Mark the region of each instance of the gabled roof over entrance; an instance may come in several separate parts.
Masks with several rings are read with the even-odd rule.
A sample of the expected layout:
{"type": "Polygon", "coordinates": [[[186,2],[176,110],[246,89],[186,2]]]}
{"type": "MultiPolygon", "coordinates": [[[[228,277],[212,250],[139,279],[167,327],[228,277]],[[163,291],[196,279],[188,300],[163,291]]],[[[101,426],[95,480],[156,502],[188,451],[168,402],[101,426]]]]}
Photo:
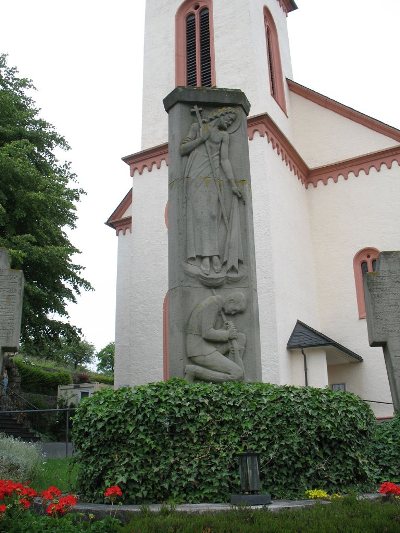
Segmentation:
{"type": "Polygon", "coordinates": [[[298,319],[290,337],[287,346],[287,350],[296,349],[326,347],[327,351],[328,364],[339,364],[360,362],[364,361],[362,357],[356,353],[337,342],[320,332],[312,328],[298,319]]]}

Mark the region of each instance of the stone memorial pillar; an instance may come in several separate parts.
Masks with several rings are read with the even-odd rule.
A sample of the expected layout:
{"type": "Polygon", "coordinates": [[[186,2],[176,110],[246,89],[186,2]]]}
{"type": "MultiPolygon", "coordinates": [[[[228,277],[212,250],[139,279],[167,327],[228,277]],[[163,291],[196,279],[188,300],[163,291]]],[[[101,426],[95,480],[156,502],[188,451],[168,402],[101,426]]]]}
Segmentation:
{"type": "Polygon", "coordinates": [[[184,376],[188,381],[201,380],[215,383],[232,380],[261,381],[261,363],[250,171],[246,117],[251,106],[241,90],[177,87],[164,100],[164,106],[169,115],[169,198],[168,202],[169,244],[168,340],[169,376],[184,376]]]}
{"type": "Polygon", "coordinates": [[[366,274],[364,281],[364,287],[368,333],[370,346],[381,346],[383,350],[392,398],[395,411],[400,411],[400,251],[381,252],[377,264],[377,271],[366,274]]]}
{"type": "Polygon", "coordinates": [[[10,260],[9,255],[6,249],[0,247],[0,371],[2,375],[3,368],[4,352],[16,352],[19,347],[19,342],[21,325],[22,305],[24,278],[22,271],[10,269],[10,260]]]}

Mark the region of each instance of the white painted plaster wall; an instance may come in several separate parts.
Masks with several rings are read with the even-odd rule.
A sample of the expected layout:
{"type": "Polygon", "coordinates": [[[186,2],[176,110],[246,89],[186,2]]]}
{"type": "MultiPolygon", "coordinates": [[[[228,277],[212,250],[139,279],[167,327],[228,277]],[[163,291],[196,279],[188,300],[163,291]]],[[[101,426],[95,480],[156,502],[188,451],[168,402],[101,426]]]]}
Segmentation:
{"type": "MultiPolygon", "coordinates": [[[[276,0],[213,0],[213,13],[216,77],[218,87],[235,88],[241,89],[247,96],[251,104],[251,115],[268,112],[285,133],[289,135],[289,123],[286,116],[270,93],[263,11],[264,4],[268,7],[275,21],[278,31],[283,73],[284,77],[292,77],[291,63],[287,30],[287,18],[276,0]]],[[[142,150],[168,141],[168,120],[161,101],[175,88],[175,14],[182,2],[178,0],[148,0],[146,4],[143,91],[142,134],[142,150]]],[[[286,83],[284,83],[286,94],[286,101],[290,114],[290,103],[286,83]]]]}
{"type": "Polygon", "coordinates": [[[299,95],[290,92],[292,131],[293,135],[291,139],[297,150],[307,164],[311,168],[328,164],[388,148],[398,145],[396,141],[314,103],[299,95]]]}
{"type": "MultiPolygon", "coordinates": [[[[292,383],[291,356],[285,348],[298,318],[318,330],[320,324],[316,293],[313,246],[311,236],[308,210],[307,191],[298,179],[286,166],[267,140],[257,135],[250,143],[250,151],[255,229],[255,240],[260,319],[263,381],[282,383],[292,383]]],[[[321,353],[320,357],[314,357],[310,363],[310,372],[314,383],[327,385],[327,376],[320,372],[321,362],[326,354],[321,353]]]]}
{"type": "Polygon", "coordinates": [[[149,173],[146,168],[140,176],[137,172],[133,179],[133,197],[132,210],[133,214],[132,233],[130,240],[130,248],[122,267],[121,289],[117,298],[123,302],[122,307],[126,310],[127,317],[124,321],[124,331],[120,325],[117,338],[124,339],[122,350],[122,362],[116,370],[116,385],[125,383],[138,384],[162,380],[163,356],[163,300],[167,290],[167,230],[164,219],[164,214],[167,197],[168,170],[164,162],[159,170],[155,168],[149,173]],[[125,285],[130,277],[130,285],[125,285]]]}
{"type": "MultiPolygon", "coordinates": [[[[331,179],[325,187],[321,182],[317,188],[308,188],[308,195],[313,239],[315,252],[318,290],[322,332],[364,357],[364,363],[330,368],[329,383],[346,382],[347,390],[357,393],[364,399],[390,402],[391,399],[383,356],[381,348],[369,348],[366,320],[358,318],[358,313],[353,268],[353,258],[359,250],[371,246],[383,251],[400,250],[400,211],[398,207],[398,199],[400,195],[400,168],[395,162],[389,171],[384,165],[379,173],[373,169],[368,176],[363,171],[357,178],[352,174],[346,182],[342,177],[335,185],[331,179]]],[[[392,411],[391,407],[377,404],[371,404],[376,414],[380,416],[390,415],[392,411]]]]}
{"type": "Polygon", "coordinates": [[[115,334],[115,366],[114,373],[115,387],[117,388],[131,383],[133,377],[130,373],[131,344],[132,344],[130,324],[131,324],[131,269],[132,235],[128,230],[126,233],[120,232],[118,236],[118,250],[116,292],[116,311],[115,334]]]}
{"type": "MultiPolygon", "coordinates": [[[[289,124],[287,117],[270,93],[270,86],[263,9],[265,5],[270,11],[277,27],[282,63],[283,77],[292,77],[292,73],[287,28],[287,19],[277,0],[218,0],[214,0],[214,36],[217,85],[220,87],[239,88],[245,93],[251,104],[250,116],[267,112],[285,133],[288,134],[289,124]]],[[[286,104],[290,105],[286,93],[286,104]]],[[[286,81],[284,85],[287,93],[286,81]]]]}
{"type": "Polygon", "coordinates": [[[266,141],[257,134],[249,144],[249,151],[251,171],[253,212],[258,294],[259,308],[260,333],[263,381],[274,383],[280,383],[280,368],[277,330],[276,303],[276,296],[274,284],[273,255],[271,230],[271,200],[269,192],[269,186],[266,176],[267,160],[266,141]]]}
{"type": "MultiPolygon", "coordinates": [[[[304,352],[306,356],[307,376],[307,382],[308,386],[323,388],[328,385],[328,369],[325,351],[321,348],[305,348],[304,352]]],[[[304,386],[306,383],[304,361],[304,357],[300,349],[296,349],[290,351],[291,384],[299,386],[304,386]]]]}
{"type": "Polygon", "coordinates": [[[142,149],[149,148],[167,142],[168,136],[168,116],[163,107],[163,100],[175,87],[175,14],[182,1],[179,0],[146,0],[145,27],[143,86],[142,131],[142,149]]]}
{"type": "MultiPolygon", "coordinates": [[[[327,365],[326,354],[324,350],[320,348],[308,348],[303,351],[306,355],[307,372],[307,376],[308,386],[320,388],[325,388],[328,384],[328,369],[327,365]]],[[[300,351],[300,357],[303,358],[303,357],[300,351]]],[[[304,362],[303,367],[304,369],[304,362]]]]}

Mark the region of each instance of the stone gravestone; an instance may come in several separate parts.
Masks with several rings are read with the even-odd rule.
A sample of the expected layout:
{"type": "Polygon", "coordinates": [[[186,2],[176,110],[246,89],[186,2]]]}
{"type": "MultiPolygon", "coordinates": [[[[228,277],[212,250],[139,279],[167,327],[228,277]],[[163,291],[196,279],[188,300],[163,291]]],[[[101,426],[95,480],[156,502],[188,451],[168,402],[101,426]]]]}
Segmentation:
{"type": "Polygon", "coordinates": [[[22,271],[10,269],[10,260],[9,255],[6,249],[0,247],[0,371],[2,374],[3,366],[4,352],[16,352],[19,346],[19,342],[21,325],[22,305],[24,278],[22,271]]]}
{"type": "Polygon", "coordinates": [[[368,333],[370,346],[382,346],[384,354],[385,361],[394,408],[396,412],[400,411],[400,251],[381,252],[377,264],[377,271],[366,274],[364,281],[364,287],[368,333]]]}
{"type": "Polygon", "coordinates": [[[261,381],[260,343],[252,209],[251,187],[246,116],[250,108],[247,98],[240,90],[178,87],[164,99],[164,106],[169,115],[169,197],[168,204],[169,238],[168,347],[170,376],[184,376],[188,381],[201,380],[215,383],[232,380],[261,381]]]}

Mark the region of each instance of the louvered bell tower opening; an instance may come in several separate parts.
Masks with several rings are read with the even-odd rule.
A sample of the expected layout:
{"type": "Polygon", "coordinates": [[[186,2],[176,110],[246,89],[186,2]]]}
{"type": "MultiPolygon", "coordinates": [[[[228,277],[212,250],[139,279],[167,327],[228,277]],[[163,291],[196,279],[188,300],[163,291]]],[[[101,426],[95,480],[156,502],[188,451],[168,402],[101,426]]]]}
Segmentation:
{"type": "Polygon", "coordinates": [[[186,18],[186,86],[201,86],[211,87],[212,83],[211,62],[210,27],[210,15],[208,7],[194,12],[196,13],[190,13],[186,18]]]}

